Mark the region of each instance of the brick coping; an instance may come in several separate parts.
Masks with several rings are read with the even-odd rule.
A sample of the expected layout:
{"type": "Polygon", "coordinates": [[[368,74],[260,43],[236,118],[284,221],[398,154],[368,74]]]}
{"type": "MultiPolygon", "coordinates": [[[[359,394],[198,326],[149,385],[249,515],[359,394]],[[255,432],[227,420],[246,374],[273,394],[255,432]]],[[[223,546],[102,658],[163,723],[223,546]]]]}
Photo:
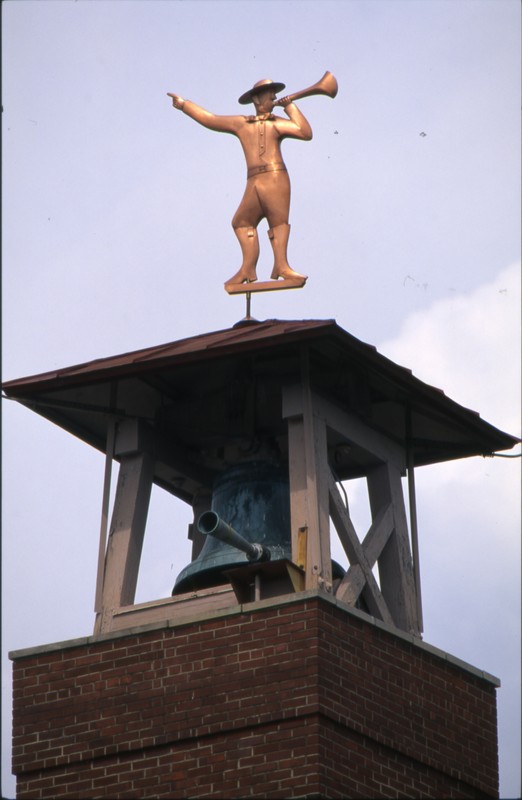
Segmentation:
{"type": "Polygon", "coordinates": [[[389,625],[374,617],[342,602],[320,590],[308,590],[301,592],[233,606],[210,612],[201,612],[183,616],[181,620],[170,619],[102,634],[87,636],[8,652],[9,660],[16,661],[48,653],[110,641],[164,629],[175,629],[214,619],[255,613],[270,608],[274,608],[301,603],[313,599],[318,599],[341,610],[349,615],[356,617],[365,623],[380,629],[394,637],[400,639],[429,654],[465,671],[497,688],[502,685],[499,678],[464,661],[435,646],[426,643],[416,636],[389,625]]]}

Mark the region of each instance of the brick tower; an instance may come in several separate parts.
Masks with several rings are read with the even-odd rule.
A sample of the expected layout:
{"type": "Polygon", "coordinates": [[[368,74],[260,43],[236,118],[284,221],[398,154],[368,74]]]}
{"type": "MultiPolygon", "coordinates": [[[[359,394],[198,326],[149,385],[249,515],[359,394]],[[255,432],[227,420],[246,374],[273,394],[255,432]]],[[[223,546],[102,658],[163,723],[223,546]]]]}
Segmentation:
{"type": "Polygon", "coordinates": [[[101,531],[94,635],[11,653],[14,664],[13,764],[19,798],[266,797],[498,797],[496,678],[424,643],[415,506],[414,467],[511,448],[517,442],[329,321],[253,322],[221,331],[4,384],[5,393],[106,453],[107,464],[120,462],[111,525],[101,531]],[[192,560],[178,577],[172,596],[135,605],[135,592],[152,483],[193,506],[192,560]],[[350,479],[366,479],[372,519],[369,530],[358,536],[349,513],[350,479]],[[330,558],[330,535],[338,535],[349,565],[346,571],[330,558]],[[403,495],[402,478],[407,476],[409,516],[403,495]]]}

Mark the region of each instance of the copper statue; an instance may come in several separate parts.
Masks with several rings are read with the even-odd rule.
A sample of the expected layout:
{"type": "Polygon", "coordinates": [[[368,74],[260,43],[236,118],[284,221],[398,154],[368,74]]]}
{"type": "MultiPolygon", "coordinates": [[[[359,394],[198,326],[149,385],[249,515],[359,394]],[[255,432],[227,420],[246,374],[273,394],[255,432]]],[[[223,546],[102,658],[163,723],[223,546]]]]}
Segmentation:
{"type": "MultiPolygon", "coordinates": [[[[268,235],[274,252],[274,264],[271,276],[272,281],[282,280],[287,286],[303,286],[308,277],[292,269],[287,261],[287,247],[289,235],[290,180],[281,154],[281,141],[286,138],[312,140],[312,130],[306,118],[293,102],[296,98],[322,93],[334,98],[337,92],[337,81],[328,71],[316,85],[278,100],[275,95],[285,88],[284,84],[265,79],[259,81],[239,98],[238,103],[245,105],[253,101],[256,115],[216,115],[176,94],[168,93],[174,106],[202,125],[214,131],[229,133],[238,137],[243,148],[247,169],[247,185],[241,202],[232,220],[232,225],[242,250],[242,263],[240,269],[224,284],[227,291],[241,291],[241,284],[257,282],[256,267],[259,255],[257,227],[264,217],[269,225],[268,235]],[[282,106],[288,119],[272,114],[274,106],[282,106]]],[[[274,284],[269,286],[263,284],[264,288],[277,288],[274,284]]]]}

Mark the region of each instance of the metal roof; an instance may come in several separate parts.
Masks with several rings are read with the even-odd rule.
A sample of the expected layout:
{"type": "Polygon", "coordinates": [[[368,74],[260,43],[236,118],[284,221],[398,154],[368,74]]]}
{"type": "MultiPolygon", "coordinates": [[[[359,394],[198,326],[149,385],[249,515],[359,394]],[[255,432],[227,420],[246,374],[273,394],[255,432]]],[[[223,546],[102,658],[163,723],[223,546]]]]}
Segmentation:
{"type": "Polygon", "coordinates": [[[172,366],[208,358],[214,358],[266,345],[283,336],[286,342],[307,339],[315,334],[322,335],[335,329],[342,332],[360,346],[374,350],[373,346],[363,344],[337,326],[334,320],[287,321],[269,320],[261,322],[235,326],[231,328],[199,335],[114,356],[97,359],[81,364],[6,382],[2,385],[5,393],[12,396],[20,390],[32,392],[72,385],[78,377],[82,384],[87,376],[90,380],[106,379],[153,370],[165,366],[172,366]]]}
{"type": "MultiPolygon", "coordinates": [[[[448,398],[442,391],[419,380],[407,369],[378,353],[374,346],[362,342],[338,326],[335,320],[268,321],[234,325],[233,327],[3,383],[3,392],[104,452],[109,416],[140,418],[160,432],[164,441],[183,451],[185,460],[203,460],[195,451],[223,448],[227,441],[248,437],[254,424],[274,438],[284,436],[284,424],[280,419],[281,387],[300,380],[301,350],[308,350],[312,389],[354,414],[404,447],[411,446],[416,466],[475,455],[486,455],[513,447],[519,440],[481,419],[479,415],[448,398]],[[116,387],[116,403],[110,406],[116,387]]],[[[183,491],[176,488],[180,481],[171,467],[158,471],[157,482],[187,500],[196,485],[183,491]]],[[[346,467],[342,479],[365,473],[363,457],[346,467]]],[[[209,455],[204,468],[215,466],[209,455]]]]}

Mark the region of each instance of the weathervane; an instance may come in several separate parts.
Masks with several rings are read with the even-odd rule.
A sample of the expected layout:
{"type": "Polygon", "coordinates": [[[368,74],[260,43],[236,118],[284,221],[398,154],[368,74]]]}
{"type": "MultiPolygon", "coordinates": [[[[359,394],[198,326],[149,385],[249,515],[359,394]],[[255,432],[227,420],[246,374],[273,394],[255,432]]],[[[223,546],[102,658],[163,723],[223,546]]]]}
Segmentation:
{"type": "Polygon", "coordinates": [[[240,269],[224,283],[228,294],[247,293],[247,319],[250,312],[250,292],[303,287],[308,278],[290,267],[287,258],[287,247],[290,230],[289,217],[290,195],[290,181],[281,153],[281,143],[286,137],[308,141],[312,138],[312,130],[307,120],[294,103],[296,99],[319,94],[335,97],[339,88],[335,78],[328,70],[319,82],[308,88],[277,100],[275,95],[285,88],[284,84],[265,79],[259,81],[239,98],[238,103],[245,105],[253,101],[256,115],[216,115],[176,94],[166,93],[172,98],[173,106],[211,130],[233,134],[238,137],[243,148],[247,169],[247,185],[241,202],[232,220],[232,226],[241,246],[242,262],[240,269]],[[265,217],[269,226],[268,234],[274,254],[274,266],[269,281],[257,282],[256,268],[259,255],[258,225],[265,217]],[[288,119],[272,114],[275,105],[283,107],[288,119]]]}

